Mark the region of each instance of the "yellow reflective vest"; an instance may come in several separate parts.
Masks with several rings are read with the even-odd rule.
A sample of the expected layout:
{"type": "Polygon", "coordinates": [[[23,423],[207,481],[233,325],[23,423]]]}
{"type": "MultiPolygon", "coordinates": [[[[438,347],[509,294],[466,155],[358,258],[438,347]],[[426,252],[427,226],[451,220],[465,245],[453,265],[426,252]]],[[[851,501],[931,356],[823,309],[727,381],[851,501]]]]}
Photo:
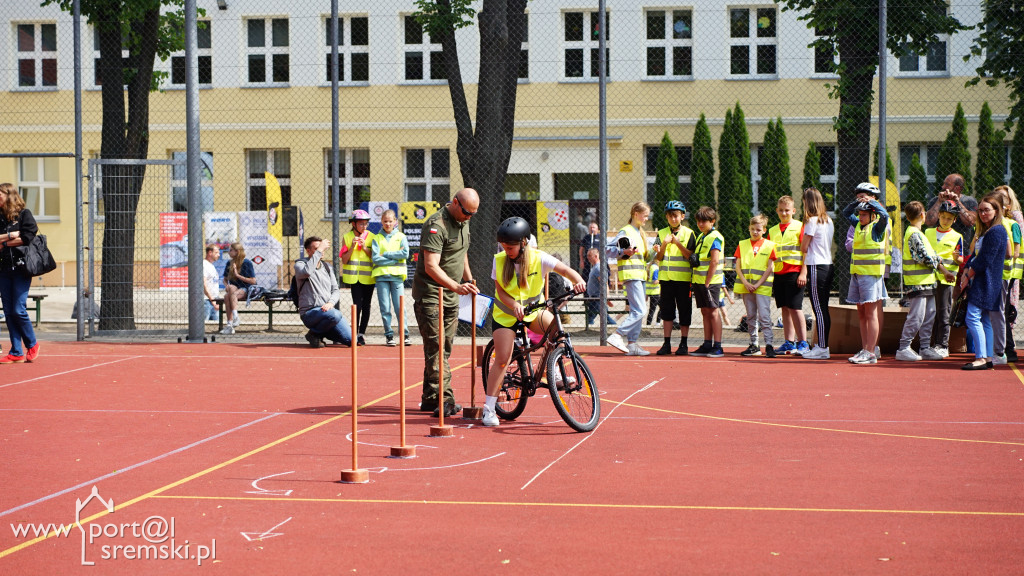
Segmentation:
{"type": "MultiPolygon", "coordinates": [[[[772,240],[764,239],[756,253],[750,239],[741,240],[738,246],[740,251],[740,260],[737,264],[737,273],[742,275],[752,284],[757,282],[768,268],[772,251],[776,249],[776,257],[778,254],[776,245],[772,240]]],[[[764,283],[755,290],[754,294],[772,296],[773,275],[769,274],[764,283]]],[[[734,293],[739,294],[749,293],[747,289],[742,282],[736,282],[734,286],[734,293]]]]}
{"type": "Polygon", "coordinates": [[[781,229],[781,223],[770,228],[768,236],[775,244],[775,251],[777,258],[774,264],[774,273],[781,273],[784,264],[801,266],[803,256],[800,248],[800,233],[802,229],[802,222],[791,218],[784,233],[781,229]]]}
{"type": "Polygon", "coordinates": [[[887,241],[885,237],[879,242],[874,241],[871,232],[880,220],[875,215],[874,218],[867,226],[863,226],[858,222],[855,229],[853,252],[851,256],[850,270],[851,274],[857,274],[867,276],[883,276],[885,269],[885,248],[887,241]]]}
{"type": "MultiPolygon", "coordinates": [[[[342,244],[352,251],[352,255],[347,263],[343,264],[342,269],[342,282],[346,284],[362,284],[371,285],[375,283],[372,277],[372,259],[364,250],[358,249],[354,246],[355,232],[351,230],[343,236],[342,244]]],[[[374,235],[367,235],[367,241],[371,241],[374,235]]]]}
{"type": "Polygon", "coordinates": [[[649,296],[654,295],[660,295],[661,290],[660,287],[660,277],[659,266],[655,263],[651,263],[648,270],[647,279],[645,285],[645,294],[649,296]],[[655,278],[657,275],[658,279],[655,278]]]}
{"type": "MultiPolygon", "coordinates": [[[[904,236],[902,249],[903,271],[903,284],[906,286],[916,286],[926,284],[934,284],[937,280],[937,276],[932,268],[926,265],[917,263],[912,257],[909,247],[909,240],[913,234],[920,234],[920,230],[912,226],[908,226],[904,236]]],[[[924,244],[926,251],[933,257],[937,255],[930,242],[925,241],[924,244]]]]}
{"type": "MultiPolygon", "coordinates": [[[[957,245],[961,243],[962,237],[959,233],[951,229],[944,233],[943,237],[938,240],[936,228],[930,228],[925,231],[925,235],[932,248],[947,270],[956,275],[960,267],[954,259],[955,252],[957,245]]],[[[937,281],[942,284],[947,285],[954,285],[955,280],[952,282],[946,281],[944,277],[937,275],[937,281]]]]}
{"type": "MultiPolygon", "coordinates": [[[[692,277],[692,282],[696,283],[705,284],[710,268],[710,252],[715,239],[718,239],[722,246],[723,253],[725,246],[724,238],[720,232],[713,228],[709,233],[700,235],[697,240],[697,247],[696,251],[699,259],[699,264],[697,268],[693,270],[692,277]]],[[[707,283],[708,286],[721,285],[723,278],[722,255],[720,253],[714,274],[707,283]]]]}
{"type": "Polygon", "coordinates": [[[1005,258],[1002,276],[1003,280],[1009,280],[1013,278],[1021,278],[1019,271],[1021,264],[1021,260],[1013,257],[1013,247],[1014,249],[1012,227],[1015,222],[1011,219],[1007,218],[1003,218],[1001,223],[1006,231],[1010,247],[1005,258]]]}
{"type": "MultiPolygon", "coordinates": [[[[395,230],[389,239],[383,234],[378,234],[373,237],[373,241],[378,245],[381,253],[399,251],[402,247],[402,242],[406,239],[405,235],[401,231],[395,230]]],[[[380,276],[392,276],[399,277],[404,281],[407,277],[407,271],[406,260],[403,259],[392,265],[382,266],[374,266],[372,270],[372,277],[376,278],[380,276]]]]}
{"type": "Polygon", "coordinates": [[[617,260],[617,269],[618,281],[623,282],[633,280],[645,281],[646,277],[646,261],[648,253],[648,249],[646,239],[642,233],[631,225],[626,225],[622,230],[630,240],[632,245],[639,250],[630,257],[620,256],[617,260]]]}
{"type": "MultiPolygon", "coordinates": [[[[510,283],[506,284],[502,282],[502,272],[508,256],[503,251],[494,256],[496,282],[510,296],[525,307],[537,302],[543,297],[543,293],[545,280],[542,268],[542,259],[545,254],[538,250],[532,250],[527,275],[526,287],[521,287],[519,281],[519,274],[514,274],[510,283]]],[[[512,327],[517,321],[513,310],[508,307],[496,296],[492,310],[492,317],[500,326],[512,327]]],[[[541,311],[537,310],[524,317],[524,323],[530,323],[541,311]]]]}
{"type": "MultiPolygon", "coordinates": [[[[687,258],[683,256],[681,250],[674,244],[668,244],[665,248],[664,255],[660,265],[659,281],[676,281],[691,282],[692,269],[687,258]]],[[[681,226],[675,235],[684,246],[688,245],[690,238],[694,236],[694,231],[685,226],[681,226]]],[[[658,231],[660,244],[666,244],[665,240],[672,232],[668,226],[658,231]]]]}

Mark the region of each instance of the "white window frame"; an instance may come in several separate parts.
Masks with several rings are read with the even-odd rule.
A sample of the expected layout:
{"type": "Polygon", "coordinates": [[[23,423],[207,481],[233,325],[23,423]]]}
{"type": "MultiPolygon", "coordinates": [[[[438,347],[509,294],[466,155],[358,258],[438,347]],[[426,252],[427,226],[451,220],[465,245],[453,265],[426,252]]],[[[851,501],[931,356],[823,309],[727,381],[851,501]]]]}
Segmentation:
{"type": "MultiPolygon", "coordinates": [[[[832,71],[827,71],[823,72],[817,70],[818,48],[811,48],[811,76],[817,78],[836,78],[838,77],[836,73],[832,71]]],[[[827,31],[823,31],[817,28],[812,29],[813,36],[815,40],[828,35],[827,31]]],[[[838,57],[834,54],[832,60],[833,64],[833,68],[838,65],[838,57]]]]}
{"type": "MultiPolygon", "coordinates": [[[[369,16],[365,14],[339,14],[338,20],[342,27],[341,41],[338,45],[338,57],[343,73],[338,77],[339,84],[350,85],[369,85],[369,44],[370,40],[369,27],[369,16]],[[352,19],[365,19],[367,23],[367,45],[352,45],[352,19]],[[352,60],[355,54],[365,54],[367,59],[367,80],[352,80],[353,65],[352,60]]],[[[321,59],[325,64],[323,69],[325,75],[323,81],[323,85],[330,85],[331,81],[330,74],[330,60],[332,53],[330,41],[328,35],[331,18],[329,14],[322,18],[323,41],[322,46],[324,55],[321,59]]]]}
{"type": "MultiPolygon", "coordinates": [[[[197,45],[200,34],[209,35],[209,45],[205,47],[197,47],[196,53],[199,61],[199,68],[202,69],[202,62],[203,58],[208,58],[210,63],[210,82],[202,82],[198,74],[196,80],[199,87],[211,87],[213,74],[212,61],[212,21],[208,19],[198,21],[205,24],[205,28],[199,28],[197,32],[197,45]]],[[[185,88],[185,78],[182,77],[180,82],[174,82],[174,61],[179,58],[184,59],[186,51],[182,50],[172,54],[168,60],[170,66],[168,70],[168,85],[175,88],[185,88]]]]}
{"type": "Polygon", "coordinates": [[[266,210],[266,206],[255,207],[251,206],[251,189],[255,186],[259,186],[266,187],[266,177],[252,177],[251,153],[256,152],[263,152],[266,156],[265,172],[269,172],[275,175],[281,187],[291,186],[291,180],[290,175],[287,177],[276,175],[275,167],[275,152],[287,152],[289,157],[289,175],[291,171],[291,166],[290,149],[286,148],[264,149],[260,148],[258,149],[245,149],[245,155],[246,183],[245,198],[247,210],[266,210]]]}
{"type": "Polygon", "coordinates": [[[934,189],[936,182],[936,175],[934,170],[929,171],[929,163],[934,164],[931,160],[930,154],[936,154],[936,159],[942,144],[941,142],[921,143],[910,142],[906,143],[902,142],[898,144],[898,159],[899,163],[897,169],[899,175],[897,184],[901,191],[902,191],[909,180],[909,172],[910,164],[909,159],[905,167],[903,160],[903,150],[906,148],[913,148],[925,170],[927,183],[930,189],[934,189]]]}
{"type": "Polygon", "coordinates": [[[1011,160],[1012,144],[1009,142],[1003,142],[1003,149],[1002,159],[1003,169],[1003,182],[1008,184],[1012,178],[1012,171],[1011,160]]]}
{"type": "MultiPolygon", "coordinates": [[[[658,144],[650,144],[644,146],[644,154],[643,159],[644,169],[644,195],[647,202],[652,205],[652,210],[660,210],[664,208],[663,206],[659,207],[652,204],[651,199],[648,193],[656,179],[656,175],[647,173],[647,157],[650,150],[656,151],[660,149],[660,143],[658,144]]],[[[686,187],[687,191],[691,190],[692,174],[679,172],[678,181],[678,185],[686,187]]],[[[692,146],[674,146],[678,156],[679,150],[684,149],[689,150],[691,160],[690,167],[692,172],[692,146]]],[[[693,207],[694,213],[697,207],[693,207]]]]}
{"type": "MultiPolygon", "coordinates": [[[[103,164],[96,164],[92,182],[95,195],[95,202],[91,204],[90,208],[92,211],[94,222],[101,223],[105,221],[105,215],[103,207],[103,181],[102,174],[103,164]]],[[[101,154],[95,151],[89,154],[91,159],[101,159],[101,154]]],[[[88,201],[88,192],[84,192],[88,201]]]]}
{"type": "MultiPolygon", "coordinates": [[[[599,16],[597,9],[567,9],[561,11],[560,24],[560,36],[561,42],[560,53],[561,57],[560,76],[562,82],[593,82],[599,79],[595,73],[593,59],[598,49],[599,39],[591,36],[590,32],[597,23],[592,20],[599,16]],[[572,13],[583,13],[583,41],[571,40],[566,40],[566,17],[572,13]],[[566,53],[570,50],[582,50],[583,58],[582,76],[566,76],[566,53]]],[[[606,25],[608,29],[606,36],[606,77],[611,78],[610,54],[612,47],[612,42],[610,36],[610,20],[611,10],[606,10],[606,25]]]]}
{"type": "MultiPolygon", "coordinates": [[[[209,159],[209,164],[212,168],[213,155],[212,151],[204,150],[201,153],[202,157],[201,162],[201,170],[200,193],[205,194],[208,190],[211,197],[201,199],[202,210],[207,211],[212,211],[214,202],[213,191],[214,182],[213,180],[214,174],[206,169],[206,160],[209,159]]],[[[170,182],[168,211],[174,212],[174,188],[183,188],[187,189],[188,184],[187,179],[176,179],[173,167],[171,167],[170,172],[171,177],[170,182]]],[[[186,150],[171,150],[169,156],[171,160],[186,160],[186,150]]]]}
{"type": "MultiPolygon", "coordinates": [[[[370,187],[370,177],[355,177],[355,152],[365,152],[368,159],[367,164],[371,164],[369,148],[339,148],[339,166],[343,169],[343,174],[339,174],[338,180],[339,184],[340,204],[344,209],[339,211],[342,215],[351,214],[355,207],[355,187],[370,187]]],[[[330,202],[332,191],[332,179],[330,170],[333,162],[332,150],[327,147],[324,151],[324,187],[323,216],[324,220],[332,218],[330,202]]]]}
{"type": "Polygon", "coordinates": [[[937,41],[930,44],[925,54],[909,54],[902,58],[895,56],[896,64],[894,68],[896,77],[946,77],[950,76],[950,36],[947,34],[940,34],[937,41]],[[944,55],[944,67],[940,70],[928,70],[929,52],[938,45],[941,45],[941,49],[944,55]],[[903,70],[904,58],[906,58],[908,63],[913,59],[916,69],[903,70]]]}
{"type": "MultiPolygon", "coordinates": [[[[92,60],[93,66],[93,72],[91,81],[93,89],[101,89],[102,85],[98,81],[97,75],[99,69],[98,62],[101,56],[101,51],[99,45],[99,40],[98,31],[95,27],[91,27],[93,41],[92,44],[92,52],[93,56],[92,60]]],[[[129,49],[122,44],[122,61],[126,63],[129,57],[129,49]]],[[[128,84],[124,84],[125,88],[128,84]]]]}
{"type": "Polygon", "coordinates": [[[779,8],[774,4],[770,5],[740,5],[727,7],[727,35],[729,53],[725,59],[727,68],[725,77],[729,79],[756,80],[761,79],[779,79],[778,20],[779,8]],[[758,48],[762,46],[773,46],[775,50],[774,63],[775,71],[771,73],[758,73],[758,48]],[[744,37],[732,37],[731,25],[732,21],[732,14],[734,10],[748,10],[748,35],[744,37]],[[757,35],[759,14],[759,10],[772,10],[774,14],[775,35],[770,37],[761,37],[757,35]],[[746,46],[748,50],[748,72],[744,74],[732,73],[732,47],[746,46]]]}
{"type": "Polygon", "coordinates": [[[451,178],[450,180],[451,158],[450,148],[430,148],[410,147],[403,149],[403,196],[406,201],[433,201],[432,187],[441,185],[448,186],[450,195],[451,178]],[[449,177],[434,176],[432,166],[433,151],[441,149],[449,151],[449,177]],[[408,172],[408,153],[413,150],[424,150],[424,177],[409,177],[408,172]],[[409,198],[409,187],[413,185],[425,185],[424,199],[409,198]]]}
{"type": "Polygon", "coordinates": [[[526,76],[519,75],[519,71],[517,71],[517,78],[519,83],[528,83],[530,75],[529,54],[529,11],[524,16],[526,20],[525,24],[523,40],[521,44],[521,55],[522,59],[521,64],[526,66],[526,76]]]}
{"type": "Polygon", "coordinates": [[[291,81],[293,64],[290,59],[291,38],[290,19],[286,14],[278,16],[250,16],[242,18],[243,31],[242,38],[244,48],[242,68],[244,79],[243,85],[251,87],[282,87],[289,86],[291,81]],[[249,46],[248,29],[250,21],[264,21],[264,46],[249,46]],[[288,24],[288,43],[283,46],[273,46],[273,24],[274,20],[285,20],[288,24]],[[250,56],[264,56],[264,81],[251,81],[249,77],[249,62],[250,56]],[[275,81],[273,77],[274,65],[274,56],[284,55],[288,57],[288,80],[275,81]]]}
{"type": "MultiPolygon", "coordinates": [[[[833,143],[814,143],[820,158],[821,150],[827,148],[832,149],[833,164],[831,170],[831,174],[825,174],[821,167],[819,159],[819,180],[824,188],[826,184],[831,186],[833,197],[833,205],[838,201],[837,185],[838,183],[838,145],[833,143]]],[[[827,207],[828,210],[836,210],[836,206],[827,207]]],[[[823,199],[827,192],[822,190],[823,199]]]]}
{"type": "Polygon", "coordinates": [[[402,75],[402,84],[443,84],[447,82],[446,78],[435,79],[431,77],[431,62],[436,52],[438,58],[443,58],[441,44],[433,42],[427,31],[423,28],[420,43],[406,43],[406,26],[412,17],[410,13],[400,14],[401,20],[401,54],[400,59],[402,75]],[[407,61],[408,55],[417,52],[421,54],[421,78],[407,78],[407,61]]]}
{"type": "Polygon", "coordinates": [[[59,83],[59,66],[56,47],[57,37],[56,22],[30,22],[12,22],[13,52],[15,63],[13,74],[13,90],[28,91],[51,90],[57,90],[59,83]],[[31,51],[20,51],[20,26],[33,26],[33,45],[31,51]],[[20,65],[21,61],[33,61],[33,85],[21,85],[20,65]],[[55,49],[51,51],[43,49],[43,26],[54,26],[54,35],[55,49]],[[43,63],[50,60],[54,61],[54,83],[50,85],[43,85],[43,63]]]}
{"type": "Polygon", "coordinates": [[[645,38],[645,56],[644,79],[649,80],[693,80],[693,7],[672,7],[670,8],[648,8],[644,10],[645,38]],[[690,52],[690,74],[674,74],[674,53],[676,48],[688,48],[690,52]],[[657,12],[663,12],[663,25],[664,38],[658,39],[651,39],[647,37],[646,27],[651,14],[657,12]],[[688,12],[690,16],[690,33],[689,38],[676,38],[674,34],[674,18],[676,12],[688,12]],[[651,75],[649,71],[650,59],[648,52],[649,48],[664,48],[663,63],[665,74],[660,75],[651,75]]]}
{"type": "Polygon", "coordinates": [[[60,222],[60,185],[59,176],[60,168],[58,158],[20,158],[17,165],[18,179],[18,192],[26,202],[26,207],[31,210],[36,220],[40,222],[60,222]],[[37,172],[40,180],[26,180],[24,176],[24,165],[29,162],[37,162],[37,172]],[[47,190],[56,195],[57,199],[57,214],[52,214],[45,212],[47,190]],[[36,205],[29,204],[25,188],[34,187],[39,189],[36,205]],[[56,165],[57,174],[50,174],[55,180],[48,180],[45,168],[46,160],[52,160],[56,165]]]}

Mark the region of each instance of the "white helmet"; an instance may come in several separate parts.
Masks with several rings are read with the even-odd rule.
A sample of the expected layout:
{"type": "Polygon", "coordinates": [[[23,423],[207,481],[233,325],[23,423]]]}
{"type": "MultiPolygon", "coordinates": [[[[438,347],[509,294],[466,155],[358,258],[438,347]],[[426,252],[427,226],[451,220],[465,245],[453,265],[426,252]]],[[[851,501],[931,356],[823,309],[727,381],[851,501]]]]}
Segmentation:
{"type": "Polygon", "coordinates": [[[881,192],[879,188],[875,185],[869,182],[863,182],[858,184],[855,190],[855,195],[861,193],[866,193],[871,195],[877,198],[881,198],[881,192]]]}

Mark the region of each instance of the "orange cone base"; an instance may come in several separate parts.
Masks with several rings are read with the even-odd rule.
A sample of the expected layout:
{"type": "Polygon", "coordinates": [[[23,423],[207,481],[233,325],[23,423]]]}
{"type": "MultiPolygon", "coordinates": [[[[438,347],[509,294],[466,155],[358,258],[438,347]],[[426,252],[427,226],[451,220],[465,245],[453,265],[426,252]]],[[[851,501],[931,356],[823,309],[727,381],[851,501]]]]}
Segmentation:
{"type": "Polygon", "coordinates": [[[342,470],[340,476],[340,481],[343,483],[369,483],[369,472],[365,469],[357,469],[355,470],[342,470]]]}
{"type": "Polygon", "coordinates": [[[430,427],[430,437],[454,437],[454,428],[450,425],[434,425],[430,427]]]}
{"type": "Polygon", "coordinates": [[[415,446],[392,446],[390,449],[390,458],[412,458],[416,457],[416,451],[415,446]]]}
{"type": "Polygon", "coordinates": [[[464,407],[462,411],[462,419],[472,419],[477,420],[482,419],[482,406],[474,406],[472,407],[464,407]]]}

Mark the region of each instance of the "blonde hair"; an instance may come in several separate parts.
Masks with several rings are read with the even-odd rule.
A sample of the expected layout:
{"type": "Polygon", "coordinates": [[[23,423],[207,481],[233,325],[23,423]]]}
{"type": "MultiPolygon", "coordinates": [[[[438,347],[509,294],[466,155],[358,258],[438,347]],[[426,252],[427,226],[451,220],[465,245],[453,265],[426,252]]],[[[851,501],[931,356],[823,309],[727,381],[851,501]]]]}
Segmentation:
{"type": "Polygon", "coordinates": [[[520,254],[518,258],[514,259],[508,257],[507,253],[501,273],[502,281],[502,285],[509,285],[512,281],[515,275],[515,265],[516,261],[520,262],[522,272],[517,280],[520,288],[526,288],[532,255],[532,250],[529,246],[529,240],[524,238],[520,243],[520,254]]]}
{"type": "Polygon", "coordinates": [[[7,195],[6,201],[0,208],[6,220],[13,221],[18,218],[19,214],[25,207],[25,203],[17,189],[12,183],[0,183],[0,190],[4,191],[7,195]]]}
{"type": "Polygon", "coordinates": [[[818,224],[824,224],[829,222],[829,218],[821,192],[813,187],[804,190],[802,196],[803,212],[805,222],[812,217],[817,217],[818,224]]]}
{"type": "Polygon", "coordinates": [[[767,228],[768,221],[767,217],[761,214],[757,214],[750,219],[750,226],[759,225],[763,227],[767,228]]]}
{"type": "Polygon", "coordinates": [[[999,192],[1004,193],[1009,202],[1009,210],[1021,211],[1021,207],[1013,189],[1009,186],[1004,184],[996,187],[992,190],[995,192],[999,192]]]}
{"type": "Polygon", "coordinates": [[[779,198],[777,204],[777,208],[787,204],[795,208],[795,202],[792,197],[788,195],[784,195],[779,198]]]}
{"type": "Polygon", "coordinates": [[[238,242],[230,243],[230,248],[236,251],[235,256],[231,260],[232,265],[227,267],[227,278],[229,281],[235,279],[235,271],[236,267],[240,271],[245,259],[245,250],[242,244],[238,242]]]}
{"type": "Polygon", "coordinates": [[[650,213],[651,209],[650,209],[649,205],[642,201],[637,201],[631,208],[628,224],[631,224],[633,219],[634,214],[639,214],[650,213]]]}
{"type": "Polygon", "coordinates": [[[397,215],[395,211],[391,209],[387,209],[389,210],[384,211],[381,216],[381,218],[382,222],[384,218],[389,215],[396,219],[397,222],[397,215]]]}

